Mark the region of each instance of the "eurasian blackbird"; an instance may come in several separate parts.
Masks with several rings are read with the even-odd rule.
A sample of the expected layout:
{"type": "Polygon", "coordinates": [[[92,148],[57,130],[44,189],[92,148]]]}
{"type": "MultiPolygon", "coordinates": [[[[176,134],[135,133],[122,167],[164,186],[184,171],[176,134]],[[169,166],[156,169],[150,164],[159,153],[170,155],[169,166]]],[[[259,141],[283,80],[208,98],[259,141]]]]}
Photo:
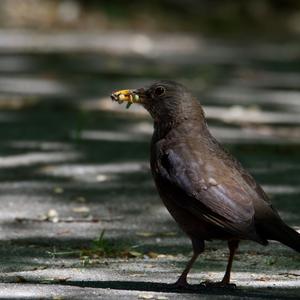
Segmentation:
{"type": "Polygon", "coordinates": [[[179,287],[187,287],[187,276],[192,266],[200,253],[204,251],[204,242],[215,239],[227,240],[230,253],[226,270],[223,280],[215,285],[220,286],[230,286],[230,274],[234,255],[238,247],[240,240],[252,240],[264,245],[268,245],[268,240],[276,240],[300,252],[300,234],[284,223],[261,187],[236,159],[225,150],[209,132],[204,113],[200,104],[183,85],[170,81],[159,81],[147,88],[119,91],[112,94],[112,99],[121,103],[126,101],[128,106],[133,103],[140,103],[151,115],[154,121],[154,131],[151,143],[151,170],[158,191],[163,202],[172,216],[191,240],[193,249],[193,255],[175,285],[179,287]]]}

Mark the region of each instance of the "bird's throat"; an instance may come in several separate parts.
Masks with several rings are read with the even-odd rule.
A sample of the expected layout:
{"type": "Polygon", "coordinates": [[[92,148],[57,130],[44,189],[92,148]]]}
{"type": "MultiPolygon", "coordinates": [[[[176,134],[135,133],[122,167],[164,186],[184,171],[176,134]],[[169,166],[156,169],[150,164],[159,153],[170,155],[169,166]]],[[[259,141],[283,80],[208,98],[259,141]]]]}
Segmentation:
{"type": "Polygon", "coordinates": [[[191,135],[195,134],[195,131],[197,131],[197,135],[202,133],[203,135],[207,134],[208,130],[206,122],[204,116],[199,117],[201,116],[189,115],[191,116],[183,116],[180,118],[172,119],[168,119],[156,121],[154,121],[154,132],[153,137],[155,140],[159,140],[163,138],[168,135],[169,132],[175,129],[183,129],[183,131],[186,131],[186,135],[191,135]],[[194,124],[196,125],[194,126],[190,126],[194,124]]]}

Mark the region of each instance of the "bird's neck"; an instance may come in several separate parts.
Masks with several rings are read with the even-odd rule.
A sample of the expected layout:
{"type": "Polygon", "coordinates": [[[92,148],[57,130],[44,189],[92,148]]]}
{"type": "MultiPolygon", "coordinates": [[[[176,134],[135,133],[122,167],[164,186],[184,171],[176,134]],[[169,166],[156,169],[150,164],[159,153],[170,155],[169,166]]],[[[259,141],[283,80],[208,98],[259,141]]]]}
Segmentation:
{"type": "Polygon", "coordinates": [[[195,133],[195,131],[199,132],[203,132],[204,135],[208,131],[204,113],[201,107],[195,111],[192,111],[188,113],[178,115],[171,118],[165,118],[162,120],[154,120],[154,132],[153,137],[156,141],[161,139],[165,137],[171,131],[177,128],[185,128],[188,135],[195,133]]]}

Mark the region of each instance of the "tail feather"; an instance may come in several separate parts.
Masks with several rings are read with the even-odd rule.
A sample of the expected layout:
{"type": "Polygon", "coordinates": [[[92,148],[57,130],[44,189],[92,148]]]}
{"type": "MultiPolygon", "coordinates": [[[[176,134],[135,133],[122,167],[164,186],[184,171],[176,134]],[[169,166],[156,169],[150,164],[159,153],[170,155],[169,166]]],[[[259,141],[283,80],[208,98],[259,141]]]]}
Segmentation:
{"type": "Polygon", "coordinates": [[[282,222],[281,226],[275,229],[279,229],[275,231],[273,228],[271,238],[267,238],[269,239],[273,239],[278,241],[293,249],[298,252],[300,252],[300,234],[295,230],[283,223],[282,222]]]}

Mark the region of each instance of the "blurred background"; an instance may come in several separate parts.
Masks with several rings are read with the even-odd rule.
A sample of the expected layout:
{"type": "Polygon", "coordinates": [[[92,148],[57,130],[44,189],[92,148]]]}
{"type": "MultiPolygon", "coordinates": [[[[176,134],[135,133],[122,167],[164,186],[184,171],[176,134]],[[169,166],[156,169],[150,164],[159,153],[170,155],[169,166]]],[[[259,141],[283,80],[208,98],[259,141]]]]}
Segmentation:
{"type": "MultiPolygon", "coordinates": [[[[150,137],[152,133],[152,122],[145,111],[133,105],[128,110],[111,101],[109,95],[117,89],[142,87],[158,79],[173,79],[185,84],[199,99],[204,106],[211,132],[240,159],[262,185],[288,224],[298,227],[300,223],[300,33],[300,1],[292,0],[213,1],[209,0],[100,1],[58,0],[1,0],[0,5],[0,220],[2,225],[1,240],[9,242],[10,248],[17,243],[51,246],[55,243],[63,248],[90,242],[105,228],[107,237],[142,241],[142,247],[159,252],[174,251],[182,244],[182,251],[190,252],[189,243],[180,233],[160,202],[151,179],[148,162],[150,137]],[[158,232],[173,233],[156,237],[158,232]]],[[[10,262],[12,253],[5,248],[2,253],[3,265],[9,271],[14,262],[18,262],[17,270],[23,270],[31,259],[45,255],[37,248],[18,250],[23,255],[10,262]]]]}
{"type": "Polygon", "coordinates": [[[274,38],[277,40],[283,37],[290,37],[299,35],[300,30],[299,26],[300,18],[299,11],[300,5],[298,0],[267,0],[239,1],[229,0],[223,1],[191,0],[183,1],[179,0],[127,1],[116,0],[110,1],[84,0],[45,0],[41,1],[35,0],[3,0],[1,4],[1,25],[5,28],[23,28],[43,30],[64,29],[93,30],[126,30],[156,32],[166,31],[170,32],[187,31],[205,35],[224,36],[243,37],[247,39],[246,35],[253,37],[274,38]]]}

